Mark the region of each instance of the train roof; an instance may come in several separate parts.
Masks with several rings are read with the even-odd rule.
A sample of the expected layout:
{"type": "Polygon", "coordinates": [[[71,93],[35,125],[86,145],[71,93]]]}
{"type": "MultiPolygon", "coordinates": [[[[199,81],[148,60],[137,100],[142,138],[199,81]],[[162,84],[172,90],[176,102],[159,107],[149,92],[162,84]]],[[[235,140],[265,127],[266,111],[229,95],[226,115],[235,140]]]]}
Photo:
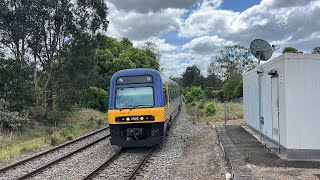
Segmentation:
{"type": "Polygon", "coordinates": [[[130,69],[120,70],[113,74],[111,81],[113,81],[117,79],[119,77],[124,76],[141,75],[150,75],[157,76],[161,78],[163,82],[167,82],[179,86],[179,84],[175,82],[158,71],[154,69],[148,68],[133,68],[135,69],[130,69]]]}

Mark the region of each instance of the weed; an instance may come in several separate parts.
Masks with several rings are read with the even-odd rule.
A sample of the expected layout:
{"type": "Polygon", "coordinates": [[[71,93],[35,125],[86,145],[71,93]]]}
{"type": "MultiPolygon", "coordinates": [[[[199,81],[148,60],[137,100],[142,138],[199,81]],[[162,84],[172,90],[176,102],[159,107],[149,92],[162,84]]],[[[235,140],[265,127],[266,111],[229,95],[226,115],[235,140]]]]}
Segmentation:
{"type": "Polygon", "coordinates": [[[247,151],[243,158],[248,164],[252,159],[251,158],[251,156],[249,152],[248,152],[247,151]]]}
{"type": "Polygon", "coordinates": [[[67,137],[68,140],[73,140],[74,139],[74,135],[72,134],[68,134],[67,137]]]}
{"type": "Polygon", "coordinates": [[[101,119],[96,119],[95,122],[96,120],[96,125],[99,127],[101,127],[102,123],[103,125],[103,120],[101,119]]]}
{"type": "Polygon", "coordinates": [[[54,146],[58,144],[59,142],[59,138],[57,134],[56,133],[52,133],[54,134],[51,134],[50,141],[51,146],[54,146]]]}
{"type": "Polygon", "coordinates": [[[199,109],[204,109],[205,107],[205,102],[202,101],[198,106],[199,109]]]}

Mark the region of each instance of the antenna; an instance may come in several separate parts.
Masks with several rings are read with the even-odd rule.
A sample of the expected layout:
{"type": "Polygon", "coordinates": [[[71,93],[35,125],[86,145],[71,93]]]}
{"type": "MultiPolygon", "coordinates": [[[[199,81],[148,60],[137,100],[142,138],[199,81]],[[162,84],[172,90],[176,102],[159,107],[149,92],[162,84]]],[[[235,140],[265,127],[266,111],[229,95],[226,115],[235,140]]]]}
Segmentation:
{"type": "Polygon", "coordinates": [[[271,46],[267,41],[260,39],[256,39],[251,42],[250,47],[251,53],[258,59],[262,61],[266,61],[271,58],[272,54],[276,48],[271,46]]]}
{"type": "Polygon", "coordinates": [[[261,79],[264,73],[263,69],[260,63],[260,61],[266,61],[271,58],[272,54],[275,50],[279,48],[279,46],[275,45],[271,46],[267,41],[260,39],[256,39],[252,41],[250,45],[250,50],[254,57],[255,56],[258,60],[258,66],[257,70],[258,78],[258,84],[259,104],[259,115],[258,113],[259,121],[260,140],[262,143],[263,138],[261,137],[263,136],[262,131],[262,126],[264,123],[264,117],[261,116],[262,112],[262,108],[261,91],[261,87],[262,87],[261,83],[261,79]]]}

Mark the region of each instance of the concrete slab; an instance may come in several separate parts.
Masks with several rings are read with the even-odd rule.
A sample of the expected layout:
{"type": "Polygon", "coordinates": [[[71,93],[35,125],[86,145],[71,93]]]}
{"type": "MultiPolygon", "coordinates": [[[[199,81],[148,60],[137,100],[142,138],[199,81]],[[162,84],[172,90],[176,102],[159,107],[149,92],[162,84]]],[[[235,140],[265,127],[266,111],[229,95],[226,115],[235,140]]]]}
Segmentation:
{"type": "MultiPolygon", "coordinates": [[[[307,168],[320,168],[320,162],[316,161],[292,161],[286,160],[279,158],[276,154],[272,153],[259,141],[249,133],[245,129],[238,125],[225,125],[224,128],[232,142],[236,148],[237,154],[241,157],[248,155],[250,158],[249,164],[266,167],[284,167],[307,168]]],[[[221,137],[225,135],[225,133],[220,136],[221,137]]]]}
{"type": "Polygon", "coordinates": [[[229,162],[230,167],[232,172],[231,172],[234,178],[234,179],[241,180],[251,180],[256,179],[253,174],[250,168],[247,167],[247,163],[244,160],[244,156],[243,154],[233,141],[233,140],[229,134],[229,133],[224,125],[217,125],[216,128],[218,135],[219,140],[226,157],[229,162]]]}

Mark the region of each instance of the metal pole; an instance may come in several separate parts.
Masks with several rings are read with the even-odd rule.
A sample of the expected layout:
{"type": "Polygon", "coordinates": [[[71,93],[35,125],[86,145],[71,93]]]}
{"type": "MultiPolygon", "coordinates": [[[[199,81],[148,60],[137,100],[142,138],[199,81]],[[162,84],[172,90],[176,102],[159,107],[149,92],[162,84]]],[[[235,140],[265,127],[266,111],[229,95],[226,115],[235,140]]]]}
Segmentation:
{"type": "Polygon", "coordinates": [[[224,124],[226,125],[227,121],[227,104],[225,100],[224,105],[224,122],[225,120],[224,124]]]}
{"type": "MultiPolygon", "coordinates": [[[[262,125],[261,120],[262,120],[261,116],[262,112],[261,113],[262,109],[262,102],[261,97],[262,95],[261,88],[262,90],[261,85],[261,79],[263,74],[263,70],[261,65],[260,63],[260,59],[259,57],[258,64],[258,89],[259,93],[258,91],[259,97],[259,113],[258,117],[259,121],[260,139],[261,143],[262,141],[262,125]]],[[[261,57],[261,53],[259,53],[260,58],[261,57]]]]}

